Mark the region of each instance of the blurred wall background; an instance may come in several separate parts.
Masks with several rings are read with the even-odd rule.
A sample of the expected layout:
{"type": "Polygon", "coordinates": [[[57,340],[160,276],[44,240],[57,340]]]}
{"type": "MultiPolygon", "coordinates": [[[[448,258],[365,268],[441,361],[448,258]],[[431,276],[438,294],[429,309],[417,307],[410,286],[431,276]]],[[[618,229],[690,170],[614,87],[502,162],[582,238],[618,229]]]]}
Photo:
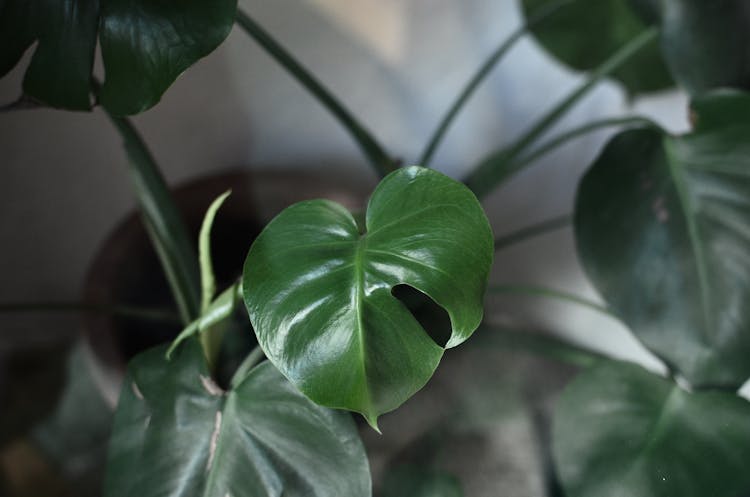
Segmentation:
{"type": "MultiPolygon", "coordinates": [[[[413,164],[441,115],[486,56],[522,22],[515,0],[243,0],[239,2],[347,104],[392,153],[413,164]]],[[[90,114],[35,110],[0,114],[0,247],[0,301],[77,300],[87,266],[104,237],[134,205],[120,139],[99,110],[90,114]]],[[[237,28],[219,49],[184,74],[155,108],[134,119],[171,184],[230,168],[310,170],[375,178],[352,141],[323,108],[237,28]]],[[[457,178],[484,156],[513,139],[581,81],[581,76],[556,64],[529,38],[522,40],[487,79],[454,124],[434,160],[435,168],[457,178]]],[[[497,190],[485,203],[497,235],[571,210],[576,183],[609,134],[601,131],[563,147],[497,190]]],[[[575,257],[571,230],[563,229],[498,253],[495,268],[496,281],[540,284],[596,298],[581,273],[575,257]]],[[[498,320],[511,315],[607,348],[624,357],[642,357],[639,347],[617,324],[588,310],[538,299],[525,301],[489,298],[498,320]]],[[[558,125],[557,131],[594,118],[618,116],[631,106],[675,131],[687,128],[686,99],[681,93],[665,93],[627,104],[617,84],[601,84],[558,125]]],[[[78,326],[75,317],[27,315],[3,319],[0,348],[73,334],[78,326]]],[[[0,83],[0,103],[15,99],[20,88],[24,63],[0,83]]]]}

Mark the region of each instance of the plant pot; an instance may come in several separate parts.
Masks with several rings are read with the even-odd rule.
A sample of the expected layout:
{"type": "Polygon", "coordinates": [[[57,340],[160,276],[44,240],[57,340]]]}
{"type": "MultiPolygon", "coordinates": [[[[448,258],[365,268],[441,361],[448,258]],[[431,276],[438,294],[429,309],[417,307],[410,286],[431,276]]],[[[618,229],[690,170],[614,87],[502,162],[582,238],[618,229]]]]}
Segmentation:
{"type": "MultiPolygon", "coordinates": [[[[353,210],[362,210],[373,185],[349,180],[345,175],[326,175],[326,179],[309,172],[273,172],[230,171],[213,176],[194,180],[174,190],[174,198],[185,219],[196,246],[201,222],[207,208],[214,199],[231,188],[232,194],[218,213],[212,232],[212,250],[218,290],[233,283],[240,274],[249,247],[264,225],[284,208],[298,201],[316,198],[327,198],[338,202],[353,210]]],[[[137,212],[133,212],[120,223],[103,242],[88,271],[83,291],[84,301],[106,304],[124,304],[149,308],[175,308],[166,279],[137,212]]],[[[178,324],[146,322],[142,320],[92,313],[84,317],[83,333],[90,350],[90,361],[95,382],[110,406],[116,406],[120,386],[128,360],[140,351],[173,339],[182,327],[178,324]]]]}

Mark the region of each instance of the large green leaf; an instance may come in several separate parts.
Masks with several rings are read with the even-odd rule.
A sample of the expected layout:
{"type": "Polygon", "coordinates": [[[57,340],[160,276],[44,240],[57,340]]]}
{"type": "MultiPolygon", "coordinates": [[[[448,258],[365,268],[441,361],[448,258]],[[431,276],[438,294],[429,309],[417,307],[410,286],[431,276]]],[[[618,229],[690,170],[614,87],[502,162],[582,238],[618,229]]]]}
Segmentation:
{"type": "MultiPolygon", "coordinates": [[[[647,25],[636,15],[628,0],[572,0],[563,5],[552,15],[533,25],[531,32],[544,48],[561,61],[575,69],[583,71],[591,70],[598,66],[615,52],[647,29],[647,25]]],[[[612,73],[613,77],[622,83],[630,94],[650,92],[669,88],[674,84],[660,54],[658,44],[655,42],[640,51],[630,61],[612,73]]],[[[551,0],[521,0],[521,5],[527,17],[549,4],[551,0]]]]}
{"type": "Polygon", "coordinates": [[[730,87],[750,89],[750,3],[745,0],[673,0],[667,1],[637,0],[648,8],[652,17],[660,20],[662,36],[661,43],[663,54],[675,79],[693,94],[698,94],[713,88],[730,87]]]}
{"type": "Polygon", "coordinates": [[[105,482],[105,497],[260,497],[267,496],[328,497],[334,495],[364,497],[371,495],[368,461],[350,415],[317,406],[302,395],[267,361],[257,366],[231,390],[224,392],[211,380],[200,348],[194,339],[177,350],[171,362],[165,360],[163,347],[148,351],[133,359],[125,380],[114,423],[105,482]]]}
{"type": "Polygon", "coordinates": [[[650,349],[682,373],[695,385],[737,388],[750,376],[750,274],[750,117],[747,94],[718,94],[695,102],[694,111],[698,127],[693,133],[678,138],[656,128],[638,129],[620,133],[610,142],[581,182],[576,200],[575,229],[579,254],[589,276],[614,311],[650,349]],[[732,117],[717,117],[730,107],[734,109],[732,117]]]}
{"type": "Polygon", "coordinates": [[[268,358],[312,400],[326,406],[360,411],[374,427],[377,416],[398,406],[425,384],[437,366],[443,352],[406,308],[391,292],[396,285],[407,284],[429,296],[449,313],[453,332],[446,346],[453,347],[467,339],[479,324],[483,315],[482,300],[493,255],[493,235],[479,202],[465,186],[435,171],[412,166],[392,173],[379,184],[368,204],[365,223],[360,223],[339,204],[321,199],[292,205],[272,221],[255,241],[246,259],[243,280],[245,302],[258,339],[268,358]]]}
{"type": "Polygon", "coordinates": [[[29,96],[41,101],[50,106],[81,110],[90,108],[90,84],[99,14],[99,0],[3,0],[0,4],[0,76],[4,75],[16,65],[26,49],[37,39],[38,45],[24,78],[24,92],[29,96]]]}
{"type": "Polygon", "coordinates": [[[572,497],[737,497],[750,491],[750,474],[747,470],[750,453],[750,403],[732,393],[716,392],[689,393],[675,384],[654,375],[635,365],[608,361],[582,373],[566,390],[558,404],[553,427],[553,451],[556,465],[567,496],[572,497]]]}
{"type": "Polygon", "coordinates": [[[0,76],[6,74],[19,60],[22,54],[35,41],[39,41],[24,80],[24,91],[26,95],[51,106],[77,110],[90,109],[91,75],[98,31],[106,75],[99,101],[112,113],[120,115],[141,112],[158,102],[162,94],[184,70],[218,46],[228,34],[234,21],[237,0],[187,0],[179,3],[143,0],[2,0],[0,4],[0,76]]]}

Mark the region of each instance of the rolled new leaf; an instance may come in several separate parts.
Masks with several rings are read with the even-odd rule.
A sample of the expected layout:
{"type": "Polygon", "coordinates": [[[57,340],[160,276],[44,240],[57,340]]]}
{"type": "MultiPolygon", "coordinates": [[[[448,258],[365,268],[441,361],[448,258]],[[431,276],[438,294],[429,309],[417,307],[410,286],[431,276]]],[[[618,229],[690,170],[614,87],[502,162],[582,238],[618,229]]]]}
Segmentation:
{"type": "Polygon", "coordinates": [[[153,349],[136,357],[129,366],[115,417],[105,478],[104,497],[266,497],[282,495],[292,497],[328,497],[332,495],[368,497],[372,494],[368,462],[354,423],[349,415],[317,406],[301,394],[267,361],[256,366],[229,391],[222,390],[211,379],[202,352],[195,339],[180,346],[169,363],[165,358],[164,347],[153,349]]]}
{"type": "Polygon", "coordinates": [[[738,93],[718,93],[693,102],[696,131],[684,136],[674,136],[654,127],[625,131],[614,137],[581,181],[576,199],[575,231],[579,255],[587,273],[610,307],[652,351],[681,373],[694,385],[738,389],[750,375],[750,279],[750,95],[738,93]]]}
{"type": "Polygon", "coordinates": [[[750,403],[730,392],[706,392],[692,393],[633,364],[606,361],[582,373],[565,391],[558,404],[553,427],[553,452],[558,474],[568,497],[674,497],[737,497],[750,492],[750,474],[747,470],[747,462],[750,458],[750,403]]]}
{"type": "Polygon", "coordinates": [[[480,323],[483,314],[482,301],[493,256],[493,236],[486,217],[476,197],[463,185],[435,171],[411,166],[388,175],[373,192],[362,226],[343,206],[326,200],[305,201],[287,208],[269,224],[253,244],[246,259],[243,277],[244,300],[253,326],[266,356],[304,393],[318,404],[361,412],[374,427],[378,416],[399,406],[427,382],[444,352],[428,335],[404,304],[391,294],[394,286],[406,284],[424,293],[448,312],[453,332],[446,347],[453,347],[467,339],[480,323]]]}

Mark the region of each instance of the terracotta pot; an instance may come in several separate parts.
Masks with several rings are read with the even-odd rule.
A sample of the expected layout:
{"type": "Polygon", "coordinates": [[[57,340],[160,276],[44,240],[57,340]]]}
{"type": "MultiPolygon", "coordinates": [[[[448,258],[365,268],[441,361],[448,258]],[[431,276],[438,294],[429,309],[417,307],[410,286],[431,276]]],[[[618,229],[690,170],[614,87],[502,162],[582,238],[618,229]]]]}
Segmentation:
{"type": "MultiPolygon", "coordinates": [[[[315,198],[327,198],[341,203],[352,210],[363,210],[367,198],[374,185],[328,174],[324,177],[308,172],[265,172],[232,171],[193,181],[174,190],[174,197],[187,222],[196,244],[201,221],[210,202],[227,189],[232,189],[232,194],[219,213],[213,228],[212,250],[219,289],[230,284],[239,276],[248,249],[265,224],[284,208],[298,201],[315,198]]],[[[155,308],[174,308],[174,302],[156,256],[137,212],[133,212],[117,226],[102,244],[88,271],[84,286],[84,300],[90,302],[131,305],[155,308]]],[[[127,361],[137,353],[150,347],[171,340],[180,330],[180,324],[154,323],[102,314],[89,314],[84,319],[84,335],[91,352],[91,362],[95,381],[110,406],[115,406],[127,361]]]]}

